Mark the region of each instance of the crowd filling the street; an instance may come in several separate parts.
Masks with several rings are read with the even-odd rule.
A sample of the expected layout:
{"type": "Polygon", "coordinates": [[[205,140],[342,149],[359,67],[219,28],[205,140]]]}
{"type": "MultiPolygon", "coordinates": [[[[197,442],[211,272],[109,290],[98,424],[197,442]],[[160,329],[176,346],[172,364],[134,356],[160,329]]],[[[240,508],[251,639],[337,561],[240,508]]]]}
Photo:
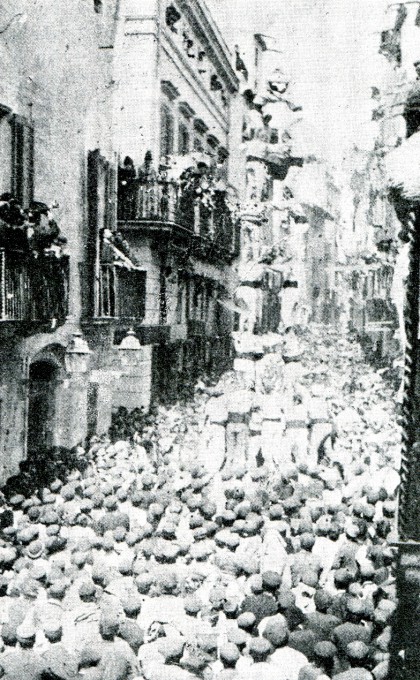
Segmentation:
{"type": "Polygon", "coordinates": [[[420,680],[420,1],[300,0],[75,0],[69,2],[0,1],[0,542],[0,680],[420,680]]]}
{"type": "Polygon", "coordinates": [[[199,381],[192,401],[152,409],[147,415],[142,409],[116,411],[109,437],[93,437],[87,450],[77,450],[68,460],[28,460],[3,491],[1,514],[0,575],[0,676],[12,680],[28,680],[85,678],[91,680],[194,680],[328,680],[384,680],[388,675],[396,601],[395,547],[401,435],[397,420],[398,379],[390,366],[380,369],[367,363],[356,336],[312,324],[270,337],[270,349],[259,361],[236,360],[235,369],[224,374],[217,382],[199,381]]]}

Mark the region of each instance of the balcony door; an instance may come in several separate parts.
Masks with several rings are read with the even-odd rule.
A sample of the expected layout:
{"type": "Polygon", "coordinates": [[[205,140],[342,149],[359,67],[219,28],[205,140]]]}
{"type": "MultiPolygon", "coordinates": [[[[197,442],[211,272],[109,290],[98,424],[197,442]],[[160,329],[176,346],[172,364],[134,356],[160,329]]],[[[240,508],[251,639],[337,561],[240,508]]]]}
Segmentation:
{"type": "Polygon", "coordinates": [[[29,373],[27,439],[27,450],[28,458],[39,458],[47,452],[51,451],[54,445],[54,433],[56,425],[56,403],[59,368],[53,363],[43,359],[30,364],[29,373]]]}

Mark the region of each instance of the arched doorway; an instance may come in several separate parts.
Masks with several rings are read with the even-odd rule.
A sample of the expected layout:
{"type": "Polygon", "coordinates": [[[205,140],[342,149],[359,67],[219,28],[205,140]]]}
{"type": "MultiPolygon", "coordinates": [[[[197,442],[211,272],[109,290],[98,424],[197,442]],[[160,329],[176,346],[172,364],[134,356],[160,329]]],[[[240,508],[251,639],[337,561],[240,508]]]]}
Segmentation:
{"type": "Polygon", "coordinates": [[[46,358],[41,358],[31,364],[29,370],[28,403],[27,432],[27,458],[38,458],[54,447],[54,434],[56,423],[56,395],[59,376],[59,368],[55,362],[46,358]]]}

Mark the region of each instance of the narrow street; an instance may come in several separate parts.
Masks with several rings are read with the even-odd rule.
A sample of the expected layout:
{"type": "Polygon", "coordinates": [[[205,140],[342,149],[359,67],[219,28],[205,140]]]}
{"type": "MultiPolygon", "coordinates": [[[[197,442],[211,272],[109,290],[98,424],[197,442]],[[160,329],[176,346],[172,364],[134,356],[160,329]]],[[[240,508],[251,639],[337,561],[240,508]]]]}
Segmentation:
{"type": "MultiPolygon", "coordinates": [[[[320,462],[294,464],[298,449],[292,449],[290,464],[273,469],[263,464],[260,447],[250,443],[243,464],[220,460],[222,469],[210,472],[200,465],[200,451],[210,420],[216,421],[214,402],[238,392],[238,376],[230,371],[213,388],[198,384],[192,404],[160,409],[146,421],[136,414],[142,430],[135,432],[135,415],[121,410],[114,422],[114,443],[97,441],[90,450],[88,468],[70,471],[33,493],[20,493],[19,484],[27,485],[30,478],[15,480],[5,498],[1,518],[1,665],[8,678],[106,678],[110,680],[141,677],[151,680],[187,680],[196,677],[229,680],[308,680],[333,677],[339,680],[380,680],[387,677],[392,618],[396,607],[394,548],[400,436],[396,413],[396,385],[386,380],[386,371],[377,371],[365,362],[357,341],[313,325],[302,334],[303,358],[300,376],[288,389],[301,395],[300,405],[320,411],[327,406],[334,424],[334,440],[319,447],[320,462]],[[129,441],[118,438],[127,426],[132,434],[129,441]]],[[[242,386],[242,401],[247,394],[254,413],[256,392],[242,386]]],[[[218,460],[217,439],[213,438],[213,457],[218,460]]],[[[255,424],[250,439],[259,435],[255,424]]]]}
{"type": "Polygon", "coordinates": [[[0,1],[0,539],[0,680],[420,680],[420,0],[44,0],[0,1]]]}

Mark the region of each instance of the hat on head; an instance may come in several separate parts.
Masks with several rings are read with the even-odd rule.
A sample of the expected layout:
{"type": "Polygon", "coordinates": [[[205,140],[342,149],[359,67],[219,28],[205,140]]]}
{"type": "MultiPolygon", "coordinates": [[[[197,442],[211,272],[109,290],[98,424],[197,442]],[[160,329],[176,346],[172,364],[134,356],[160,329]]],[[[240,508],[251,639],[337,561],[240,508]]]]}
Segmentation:
{"type": "Polygon", "coordinates": [[[68,585],[66,579],[58,579],[52,583],[48,590],[48,593],[52,598],[60,600],[64,598],[68,585]]]}
{"type": "Polygon", "coordinates": [[[137,617],[141,610],[142,606],[142,600],[140,596],[135,593],[132,593],[121,601],[122,606],[127,617],[132,618],[137,617]]]}
{"type": "Polygon", "coordinates": [[[120,624],[118,615],[117,611],[113,611],[110,609],[106,612],[102,612],[101,615],[99,624],[100,632],[101,636],[105,639],[113,639],[118,633],[120,624]]]}
{"type": "Polygon", "coordinates": [[[50,486],[50,490],[54,493],[57,493],[61,488],[63,484],[62,484],[61,480],[57,479],[53,481],[50,486]]]}
{"type": "Polygon", "coordinates": [[[3,641],[5,645],[12,646],[16,644],[17,640],[17,636],[16,627],[10,623],[4,623],[1,629],[1,636],[3,641]]]}
{"type": "Polygon", "coordinates": [[[67,501],[73,500],[75,496],[75,490],[73,485],[68,484],[62,487],[60,492],[62,497],[67,501]]]}
{"type": "Polygon", "coordinates": [[[17,638],[18,642],[26,642],[31,640],[35,640],[36,632],[35,628],[32,622],[26,619],[22,624],[18,626],[16,630],[17,638]]]}
{"type": "Polygon", "coordinates": [[[83,583],[82,583],[79,588],[79,595],[82,600],[87,600],[93,598],[96,594],[96,589],[95,585],[93,581],[87,581],[83,583]]]}
{"type": "Polygon", "coordinates": [[[50,536],[46,541],[46,548],[50,554],[56,553],[64,549],[67,543],[67,539],[62,536],[50,536]]]}
{"type": "Polygon", "coordinates": [[[34,540],[36,541],[33,541],[28,545],[26,549],[26,553],[31,559],[35,559],[40,558],[44,550],[44,546],[43,542],[39,540],[34,540]]]}
{"type": "Polygon", "coordinates": [[[47,639],[51,642],[56,642],[60,640],[62,636],[63,631],[62,627],[61,622],[57,621],[49,621],[44,627],[44,633],[47,639]]]}
{"type": "Polygon", "coordinates": [[[136,655],[138,650],[143,643],[144,639],[144,631],[133,621],[126,620],[121,623],[119,627],[118,635],[130,645],[130,646],[136,655]]]}
{"type": "Polygon", "coordinates": [[[54,525],[50,525],[46,528],[46,532],[47,536],[55,536],[59,534],[60,530],[60,526],[57,524],[52,524],[54,525]]]}
{"type": "Polygon", "coordinates": [[[55,525],[59,523],[59,518],[58,513],[54,510],[50,508],[48,508],[45,512],[41,513],[40,522],[41,522],[46,525],[55,525]]]}
{"type": "Polygon", "coordinates": [[[38,581],[41,581],[46,578],[47,574],[47,570],[44,564],[40,561],[36,561],[31,564],[30,569],[30,574],[32,578],[38,581]]]}
{"type": "Polygon", "coordinates": [[[12,496],[11,496],[9,500],[9,504],[14,508],[19,508],[25,500],[25,497],[21,494],[16,494],[12,496]]]}
{"type": "Polygon", "coordinates": [[[118,506],[118,502],[117,498],[113,495],[109,495],[105,497],[104,503],[104,507],[108,510],[113,511],[111,510],[116,510],[118,506]]]}

